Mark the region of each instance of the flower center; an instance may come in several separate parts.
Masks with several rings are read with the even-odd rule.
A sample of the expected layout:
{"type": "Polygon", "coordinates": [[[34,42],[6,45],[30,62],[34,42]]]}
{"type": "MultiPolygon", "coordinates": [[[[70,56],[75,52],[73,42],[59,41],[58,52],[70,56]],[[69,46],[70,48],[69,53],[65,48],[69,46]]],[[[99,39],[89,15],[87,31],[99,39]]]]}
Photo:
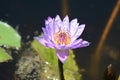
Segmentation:
{"type": "Polygon", "coordinates": [[[55,43],[55,44],[66,45],[70,43],[71,39],[70,38],[70,34],[64,31],[60,30],[54,34],[53,39],[55,43]]]}

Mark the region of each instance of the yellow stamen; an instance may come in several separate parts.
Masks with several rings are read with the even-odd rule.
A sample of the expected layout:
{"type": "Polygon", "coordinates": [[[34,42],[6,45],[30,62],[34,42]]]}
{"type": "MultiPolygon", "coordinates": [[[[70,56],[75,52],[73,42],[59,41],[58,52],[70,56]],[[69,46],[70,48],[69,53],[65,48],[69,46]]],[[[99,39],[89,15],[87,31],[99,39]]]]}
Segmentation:
{"type": "Polygon", "coordinates": [[[70,43],[71,39],[70,38],[70,34],[67,32],[60,29],[59,31],[55,33],[53,37],[53,42],[54,40],[55,44],[66,45],[68,45],[70,43]]]}

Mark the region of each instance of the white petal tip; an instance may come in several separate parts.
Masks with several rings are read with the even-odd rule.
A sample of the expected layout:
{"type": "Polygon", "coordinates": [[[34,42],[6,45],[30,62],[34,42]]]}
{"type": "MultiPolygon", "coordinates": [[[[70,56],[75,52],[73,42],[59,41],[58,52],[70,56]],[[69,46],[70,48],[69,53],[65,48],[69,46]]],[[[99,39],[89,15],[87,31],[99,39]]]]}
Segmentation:
{"type": "Polygon", "coordinates": [[[60,20],[60,16],[58,15],[57,14],[55,18],[56,22],[58,20],[60,20]]]}
{"type": "Polygon", "coordinates": [[[80,27],[85,27],[85,24],[81,24],[80,27]]]}

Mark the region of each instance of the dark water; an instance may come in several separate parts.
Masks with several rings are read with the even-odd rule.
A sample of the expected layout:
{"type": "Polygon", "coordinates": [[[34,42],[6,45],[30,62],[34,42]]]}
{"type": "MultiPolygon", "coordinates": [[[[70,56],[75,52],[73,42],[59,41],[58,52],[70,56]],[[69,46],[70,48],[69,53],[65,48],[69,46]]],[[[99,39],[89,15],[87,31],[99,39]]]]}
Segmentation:
{"type": "MultiPolygon", "coordinates": [[[[33,40],[33,36],[37,35],[41,33],[41,27],[44,27],[44,20],[47,19],[48,16],[55,17],[57,13],[58,14],[61,14],[61,1],[55,0],[36,0],[38,1],[30,0],[1,0],[0,3],[1,3],[0,8],[0,20],[7,22],[15,28],[17,26],[19,26],[18,30],[20,34],[22,37],[22,41],[25,42],[33,40]]],[[[116,0],[99,0],[101,1],[95,0],[79,0],[73,1],[75,0],[69,0],[69,4],[70,20],[77,17],[80,23],[84,23],[87,25],[86,26],[85,30],[81,36],[84,39],[91,42],[92,43],[89,47],[85,48],[79,49],[74,50],[76,54],[76,60],[80,68],[83,68],[87,70],[85,71],[89,70],[91,56],[93,53],[102,33],[106,23],[109,17],[116,2],[116,0]]],[[[120,34],[120,26],[119,28],[120,22],[120,15],[117,15],[117,17],[109,34],[107,39],[106,44],[107,45],[111,47],[112,46],[111,50],[113,50],[118,57],[116,60],[110,56],[110,52],[106,52],[104,51],[102,55],[101,66],[101,74],[100,76],[101,80],[103,76],[102,74],[107,65],[111,63],[114,65],[117,76],[120,72],[119,70],[120,68],[119,64],[120,52],[120,45],[119,40],[120,42],[120,37],[118,37],[118,34],[120,34]]],[[[17,61],[16,57],[13,58],[16,59],[7,63],[1,63],[0,66],[0,80],[12,80],[13,74],[15,69],[15,65],[17,61]]],[[[83,73],[84,80],[90,80],[90,77],[88,72],[84,72],[86,73],[83,73]]]]}

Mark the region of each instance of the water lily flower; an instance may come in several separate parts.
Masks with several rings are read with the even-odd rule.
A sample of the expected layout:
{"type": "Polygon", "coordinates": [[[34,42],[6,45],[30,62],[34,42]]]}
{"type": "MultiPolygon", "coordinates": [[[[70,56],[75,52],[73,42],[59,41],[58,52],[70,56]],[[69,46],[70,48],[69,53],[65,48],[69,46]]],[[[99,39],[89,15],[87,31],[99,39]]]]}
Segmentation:
{"type": "Polygon", "coordinates": [[[56,53],[59,60],[63,63],[65,63],[65,62],[69,55],[69,50],[72,49],[84,47],[89,46],[89,42],[87,41],[85,41],[81,38],[79,38],[83,31],[85,27],[85,24],[78,25],[80,24],[77,21],[77,19],[73,19],[70,23],[69,21],[69,17],[67,15],[62,21],[59,15],[58,15],[54,18],[48,17],[48,20],[45,21],[45,28],[42,28],[43,32],[43,33],[42,37],[35,37],[35,39],[36,39],[43,45],[47,47],[56,49],[56,53]]]}

